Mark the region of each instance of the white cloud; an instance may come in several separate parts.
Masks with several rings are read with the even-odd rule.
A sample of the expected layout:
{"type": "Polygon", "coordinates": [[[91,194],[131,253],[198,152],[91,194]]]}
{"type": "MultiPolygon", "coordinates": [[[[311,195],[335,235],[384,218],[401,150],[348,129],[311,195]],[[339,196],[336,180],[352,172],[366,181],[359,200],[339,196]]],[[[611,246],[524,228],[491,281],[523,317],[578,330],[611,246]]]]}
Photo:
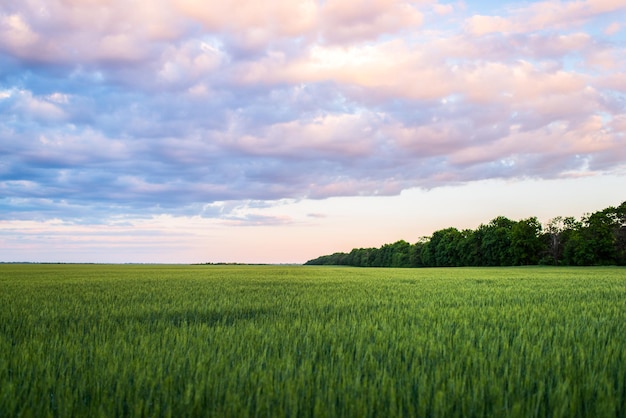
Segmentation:
{"type": "Polygon", "coordinates": [[[622,24],[621,24],[617,22],[613,22],[607,26],[604,31],[605,34],[610,36],[616,34],[622,30],[622,24]]]}
{"type": "Polygon", "coordinates": [[[561,29],[561,30],[579,26],[600,15],[623,12],[626,8],[626,4],[620,1],[604,0],[590,0],[572,1],[548,0],[546,1],[534,2],[520,7],[514,8],[509,16],[474,15],[468,19],[467,24],[468,31],[475,35],[483,35],[491,33],[521,33],[545,30],[561,29]]]}
{"type": "Polygon", "coordinates": [[[0,42],[10,49],[13,53],[19,53],[19,49],[27,48],[36,43],[39,39],[38,35],[33,31],[20,15],[15,14],[6,16],[0,16],[0,42]]]}
{"type": "MultiPolygon", "coordinates": [[[[347,0],[326,1],[204,2],[189,0],[136,1],[131,9],[125,1],[32,0],[13,4],[0,18],[0,36],[6,84],[0,91],[0,140],[10,156],[3,163],[3,175],[33,183],[34,188],[9,182],[11,197],[47,198],[48,217],[63,211],[77,217],[99,205],[114,213],[185,214],[214,201],[392,194],[414,187],[433,187],[492,178],[554,178],[584,171],[591,174],[621,169],[623,152],[623,48],[605,37],[619,32],[623,5],[608,1],[542,2],[503,5],[498,15],[473,13],[469,5],[424,1],[378,0],[364,3],[347,0]],[[73,209],[59,204],[70,199],[73,209]]],[[[278,215],[249,211],[231,218],[234,223],[288,222],[278,215]]],[[[12,216],[35,213],[35,204],[26,209],[12,203],[7,207],[12,216]]]]}

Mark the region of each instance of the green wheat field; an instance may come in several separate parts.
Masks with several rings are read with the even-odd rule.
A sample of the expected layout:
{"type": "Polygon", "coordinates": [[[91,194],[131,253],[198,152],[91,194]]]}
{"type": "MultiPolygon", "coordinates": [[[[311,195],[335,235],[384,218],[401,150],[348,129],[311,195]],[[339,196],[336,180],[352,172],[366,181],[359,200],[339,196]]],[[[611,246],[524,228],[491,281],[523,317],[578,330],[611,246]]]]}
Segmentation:
{"type": "Polygon", "coordinates": [[[406,416],[439,417],[626,417],[626,268],[562,268],[540,267],[512,268],[374,269],[298,266],[24,265],[0,264],[0,417],[62,417],[85,416],[178,417],[185,416],[238,417],[382,417],[406,416]]]}

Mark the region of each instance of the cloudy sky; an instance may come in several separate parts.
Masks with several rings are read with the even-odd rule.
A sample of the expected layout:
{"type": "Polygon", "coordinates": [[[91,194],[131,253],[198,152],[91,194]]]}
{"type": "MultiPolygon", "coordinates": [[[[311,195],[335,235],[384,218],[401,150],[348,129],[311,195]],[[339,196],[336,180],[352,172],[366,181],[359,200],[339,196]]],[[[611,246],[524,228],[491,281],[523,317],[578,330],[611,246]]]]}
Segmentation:
{"type": "Polygon", "coordinates": [[[443,227],[474,228],[500,214],[515,220],[537,215],[542,223],[557,215],[578,216],[626,201],[626,0],[525,1],[333,0],[200,1],[191,0],[0,0],[0,261],[125,262],[302,262],[324,254],[404,240],[412,242],[443,227]]]}

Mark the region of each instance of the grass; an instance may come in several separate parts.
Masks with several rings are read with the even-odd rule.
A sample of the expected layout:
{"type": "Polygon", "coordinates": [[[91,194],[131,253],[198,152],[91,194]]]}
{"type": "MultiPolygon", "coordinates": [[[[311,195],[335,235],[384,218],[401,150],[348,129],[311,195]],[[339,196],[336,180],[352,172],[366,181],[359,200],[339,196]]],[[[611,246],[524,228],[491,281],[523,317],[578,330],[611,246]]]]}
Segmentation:
{"type": "Polygon", "coordinates": [[[624,417],[626,410],[626,268],[363,269],[334,267],[214,266],[0,265],[0,417],[131,416],[372,416],[477,416],[624,417]]]}

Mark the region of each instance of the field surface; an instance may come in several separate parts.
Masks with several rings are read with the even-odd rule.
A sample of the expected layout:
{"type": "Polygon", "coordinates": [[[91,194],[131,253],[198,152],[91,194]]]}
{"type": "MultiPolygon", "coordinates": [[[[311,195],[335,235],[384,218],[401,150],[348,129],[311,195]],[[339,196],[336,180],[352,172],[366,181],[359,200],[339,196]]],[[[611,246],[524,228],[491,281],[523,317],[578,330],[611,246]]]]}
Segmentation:
{"type": "Polygon", "coordinates": [[[538,268],[378,269],[284,266],[0,265],[0,417],[141,416],[377,417],[406,416],[626,417],[626,268],[538,268]]]}

